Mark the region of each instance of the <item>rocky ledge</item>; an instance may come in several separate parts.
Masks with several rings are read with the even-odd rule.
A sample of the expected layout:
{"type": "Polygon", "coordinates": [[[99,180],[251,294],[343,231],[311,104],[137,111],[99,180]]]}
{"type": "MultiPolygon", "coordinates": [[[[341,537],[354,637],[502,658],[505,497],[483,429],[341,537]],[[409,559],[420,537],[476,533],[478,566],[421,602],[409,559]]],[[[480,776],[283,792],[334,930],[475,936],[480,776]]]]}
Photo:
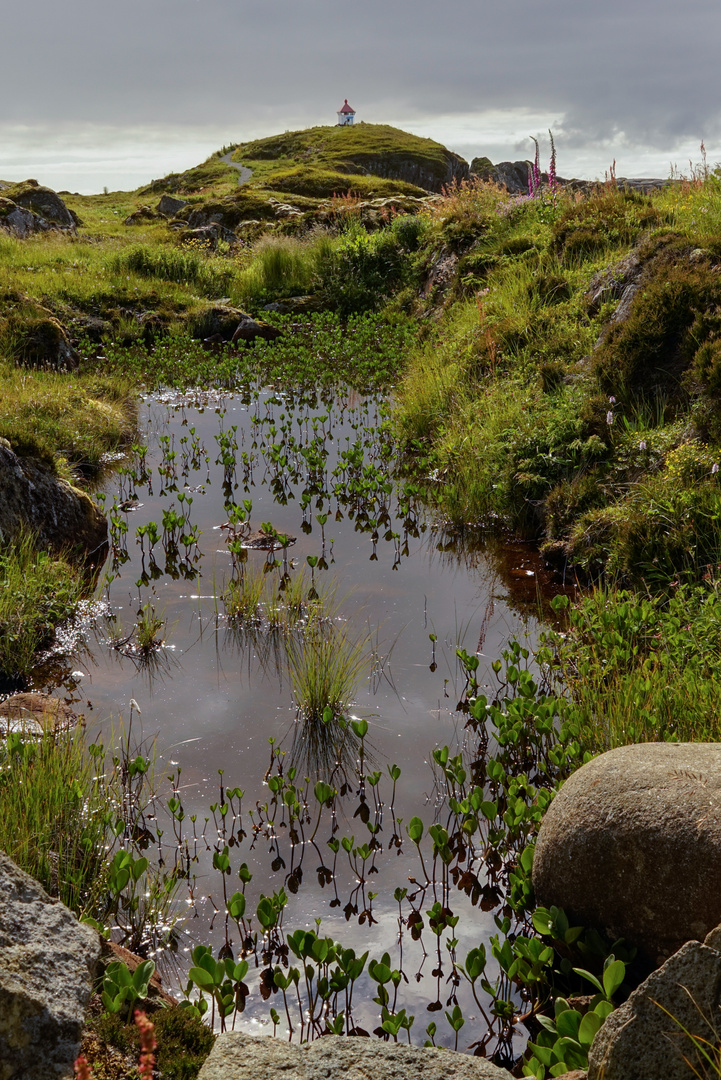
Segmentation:
{"type": "Polygon", "coordinates": [[[219,1036],[211,1053],[199,1073],[198,1080],[274,1080],[281,1075],[284,1080],[315,1080],[344,1077],[348,1080],[407,1080],[415,1076],[428,1080],[511,1080],[511,1073],[484,1060],[446,1050],[387,1043],[370,1039],[328,1036],[314,1042],[296,1046],[271,1037],[248,1036],[239,1032],[231,1032],[219,1036]]]}

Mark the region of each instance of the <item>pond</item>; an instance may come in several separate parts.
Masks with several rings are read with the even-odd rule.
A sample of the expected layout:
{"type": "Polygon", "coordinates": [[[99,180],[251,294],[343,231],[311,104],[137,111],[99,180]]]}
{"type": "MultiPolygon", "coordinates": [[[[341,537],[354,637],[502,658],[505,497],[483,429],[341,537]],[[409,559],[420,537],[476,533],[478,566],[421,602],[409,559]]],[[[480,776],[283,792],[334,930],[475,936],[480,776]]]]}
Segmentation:
{"type": "MultiPolygon", "coordinates": [[[[104,486],[113,544],[105,570],[104,613],[74,656],[71,686],[99,738],[123,722],[146,748],[155,740],[160,788],[181,810],[161,825],[187,865],[187,914],[182,927],[175,979],[183,984],[198,942],[249,961],[235,1027],[272,1031],[270,1007],[280,1012],[279,1033],[288,1027],[280,998],[267,987],[269,968],[295,962],[282,931],[311,930],[379,960],[385,952],[399,980],[364,979],[340,1030],[375,1030],[386,984],[391,1006],[417,1016],[409,1037],[419,1043],[436,1017],[436,1044],[466,1048],[487,1035],[488,995],[459,984],[450,959],[488,942],[496,930],[493,901],[455,888],[441,860],[428,876],[406,831],[416,815],[429,827],[444,808],[448,785],[433,751],[464,753],[466,715],[458,709],[467,680],[455,650],[480,655],[479,683],[494,679],[490,666],[512,636],[535,638],[541,606],[555,588],[532,546],[448,535],[423,508],[415,486],[396,476],[396,447],[383,422],[383,400],[349,391],[287,393],[259,384],[234,392],[168,392],[143,399],[139,442],[104,486]],[[337,715],[311,718],[304,692],[322,664],[345,663],[337,715]],[[460,1041],[443,1014],[458,1002],[467,1023],[460,1041]],[[232,920],[227,905],[239,889],[245,895],[232,920]],[[228,612],[246,603],[245,615],[228,612]]],[[[296,1004],[294,1028],[314,1025],[296,1004]]]]}

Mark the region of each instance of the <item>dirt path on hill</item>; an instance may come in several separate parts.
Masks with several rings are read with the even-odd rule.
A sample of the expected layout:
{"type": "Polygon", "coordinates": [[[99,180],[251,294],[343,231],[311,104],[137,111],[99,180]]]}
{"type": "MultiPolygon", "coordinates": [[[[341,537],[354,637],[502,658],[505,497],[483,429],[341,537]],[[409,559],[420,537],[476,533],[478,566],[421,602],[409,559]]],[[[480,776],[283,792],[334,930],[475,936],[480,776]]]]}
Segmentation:
{"type": "Polygon", "coordinates": [[[252,170],[249,168],[232,161],[231,158],[233,150],[220,158],[220,160],[239,172],[238,184],[242,185],[248,182],[252,175],[252,170]]]}

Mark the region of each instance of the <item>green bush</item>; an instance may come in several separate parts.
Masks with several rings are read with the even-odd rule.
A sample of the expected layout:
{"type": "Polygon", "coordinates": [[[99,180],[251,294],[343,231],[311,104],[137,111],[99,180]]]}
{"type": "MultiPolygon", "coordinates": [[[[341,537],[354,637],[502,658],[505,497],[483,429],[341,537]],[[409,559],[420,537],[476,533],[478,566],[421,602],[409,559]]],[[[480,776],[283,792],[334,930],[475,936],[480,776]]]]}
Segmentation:
{"type": "Polygon", "coordinates": [[[553,244],[556,251],[565,262],[572,262],[586,259],[603,251],[634,243],[644,229],[649,229],[659,224],[662,217],[650,198],[618,189],[610,189],[573,203],[563,212],[553,227],[553,244]]]}
{"type": "MultiPolygon", "coordinates": [[[[708,316],[709,311],[716,311],[721,303],[721,281],[707,263],[690,263],[687,258],[677,262],[678,255],[673,252],[673,263],[664,256],[651,270],[651,279],[636,295],[627,318],[610,328],[594,357],[594,370],[602,388],[618,397],[622,394],[651,396],[660,393],[677,397],[684,394],[684,375],[707,338],[721,330],[721,318],[708,316]]],[[[707,349],[697,367],[698,375],[709,374],[707,349]]]]}
{"type": "Polygon", "coordinates": [[[318,264],[319,293],[327,306],[343,315],[377,309],[402,282],[409,263],[400,249],[396,235],[392,231],[386,230],[370,235],[360,228],[354,228],[344,235],[338,243],[323,252],[318,264]]]}

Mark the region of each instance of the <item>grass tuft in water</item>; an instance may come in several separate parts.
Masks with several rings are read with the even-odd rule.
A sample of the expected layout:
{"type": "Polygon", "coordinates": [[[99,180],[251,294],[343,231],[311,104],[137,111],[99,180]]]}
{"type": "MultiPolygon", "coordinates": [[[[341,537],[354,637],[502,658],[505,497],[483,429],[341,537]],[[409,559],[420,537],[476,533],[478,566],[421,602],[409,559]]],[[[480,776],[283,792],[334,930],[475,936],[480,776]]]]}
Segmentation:
{"type": "Polygon", "coordinates": [[[312,626],[301,638],[291,638],[288,643],[288,669],[299,717],[302,721],[329,723],[345,716],[364,670],[368,665],[364,639],[353,638],[347,630],[331,626],[312,626]]]}

